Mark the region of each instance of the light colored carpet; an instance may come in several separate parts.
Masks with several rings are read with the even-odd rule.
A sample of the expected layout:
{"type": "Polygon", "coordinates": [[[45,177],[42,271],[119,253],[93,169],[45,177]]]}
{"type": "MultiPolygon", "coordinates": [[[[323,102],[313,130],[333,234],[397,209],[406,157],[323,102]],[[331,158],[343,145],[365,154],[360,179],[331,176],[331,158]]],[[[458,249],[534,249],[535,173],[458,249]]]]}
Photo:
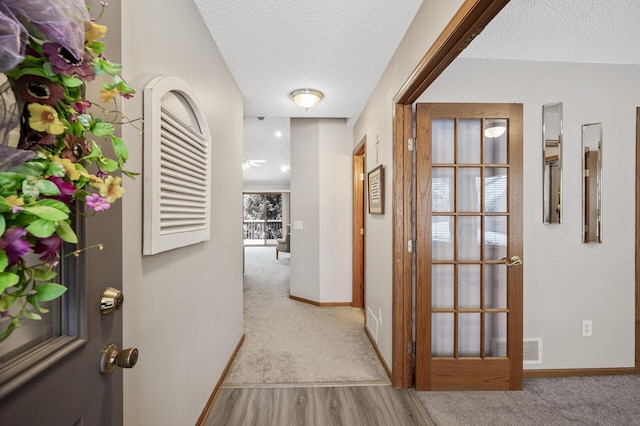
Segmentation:
{"type": "Polygon", "coordinates": [[[614,426],[640,425],[640,376],[610,376],[524,379],[524,391],[498,392],[417,392],[418,397],[437,426],[475,426],[479,425],[506,426],[516,425],[523,426],[607,425],[614,426]]]}
{"type": "Polygon", "coordinates": [[[389,383],[388,377],[363,329],[363,314],[360,309],[348,307],[319,307],[289,299],[289,254],[281,253],[280,260],[275,260],[275,247],[247,247],[245,254],[244,299],[245,339],[225,379],[224,386],[238,385],[283,384],[315,384],[363,382],[372,383],[389,383]]]}

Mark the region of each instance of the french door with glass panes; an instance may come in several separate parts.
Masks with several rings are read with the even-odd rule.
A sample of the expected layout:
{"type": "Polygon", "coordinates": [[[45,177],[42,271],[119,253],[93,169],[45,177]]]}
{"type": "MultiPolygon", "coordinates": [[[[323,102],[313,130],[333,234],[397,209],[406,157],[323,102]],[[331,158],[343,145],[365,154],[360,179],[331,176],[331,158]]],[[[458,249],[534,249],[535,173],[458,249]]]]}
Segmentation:
{"type": "Polygon", "coordinates": [[[505,390],[522,388],[522,190],[522,104],[417,104],[416,221],[416,390],[505,390]]]}

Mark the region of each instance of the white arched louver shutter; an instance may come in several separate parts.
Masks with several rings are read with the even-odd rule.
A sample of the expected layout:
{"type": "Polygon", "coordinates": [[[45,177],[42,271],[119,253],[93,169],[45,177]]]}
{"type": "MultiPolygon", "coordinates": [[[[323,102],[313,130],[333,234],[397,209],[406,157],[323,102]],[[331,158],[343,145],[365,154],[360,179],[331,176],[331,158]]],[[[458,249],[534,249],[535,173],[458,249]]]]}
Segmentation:
{"type": "Polygon", "coordinates": [[[209,129],[199,103],[192,88],[181,79],[169,76],[162,76],[151,81],[144,89],[144,233],[143,254],[150,255],[210,239],[210,209],[211,145],[209,129]]]}

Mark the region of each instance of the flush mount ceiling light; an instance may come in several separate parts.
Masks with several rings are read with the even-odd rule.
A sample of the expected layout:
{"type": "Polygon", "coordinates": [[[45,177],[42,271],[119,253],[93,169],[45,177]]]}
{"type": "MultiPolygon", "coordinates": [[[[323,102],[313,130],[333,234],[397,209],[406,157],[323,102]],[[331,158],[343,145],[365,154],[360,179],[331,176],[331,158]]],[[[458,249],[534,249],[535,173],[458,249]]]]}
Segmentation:
{"type": "Polygon", "coordinates": [[[484,131],[485,137],[490,138],[497,138],[503,135],[506,131],[506,120],[486,120],[485,130],[484,131]]]}
{"type": "Polygon", "coordinates": [[[290,98],[299,106],[306,109],[312,108],[316,106],[323,98],[323,93],[317,90],[313,89],[297,89],[290,93],[290,98]]]}

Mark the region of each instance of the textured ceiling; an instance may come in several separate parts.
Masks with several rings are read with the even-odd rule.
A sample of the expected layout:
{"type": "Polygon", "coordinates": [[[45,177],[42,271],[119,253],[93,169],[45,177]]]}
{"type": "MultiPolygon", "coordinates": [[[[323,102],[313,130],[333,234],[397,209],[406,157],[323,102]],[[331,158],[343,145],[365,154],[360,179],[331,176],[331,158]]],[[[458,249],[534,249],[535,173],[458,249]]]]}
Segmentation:
{"type": "Polygon", "coordinates": [[[194,0],[244,97],[245,116],[298,117],[335,117],[354,118],[359,115],[423,0],[194,0]],[[289,98],[289,93],[296,88],[314,88],[324,92],[325,98],[317,107],[307,111],[295,105],[289,98]]]}
{"type": "Polygon", "coordinates": [[[505,7],[460,56],[464,58],[481,58],[538,61],[627,64],[640,64],[640,0],[511,0],[505,7]]]}
{"type": "MultiPolygon", "coordinates": [[[[194,0],[244,97],[245,127],[244,153],[249,159],[266,159],[265,167],[248,169],[245,173],[245,181],[264,181],[281,182],[289,176],[280,172],[280,166],[288,163],[289,139],[273,141],[274,131],[281,128],[288,139],[288,123],[270,117],[334,117],[357,118],[423,0],[194,0]],[[307,87],[324,91],[325,98],[317,107],[307,111],[293,104],[288,96],[293,89],[307,87]],[[267,117],[263,122],[254,117],[267,117]]],[[[459,57],[541,61],[640,64],[640,0],[512,0],[459,57]]]]}

